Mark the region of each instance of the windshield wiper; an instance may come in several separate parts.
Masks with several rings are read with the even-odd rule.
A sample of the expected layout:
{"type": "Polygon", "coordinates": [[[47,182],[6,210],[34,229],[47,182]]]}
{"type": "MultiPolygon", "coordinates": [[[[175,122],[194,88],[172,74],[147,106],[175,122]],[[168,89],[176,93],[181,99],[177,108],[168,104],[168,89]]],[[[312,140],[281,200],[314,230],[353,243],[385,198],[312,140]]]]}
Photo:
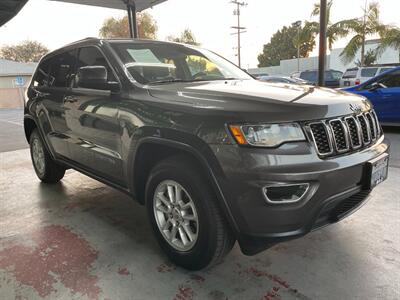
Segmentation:
{"type": "Polygon", "coordinates": [[[198,82],[211,81],[218,81],[235,80],[239,80],[241,79],[231,77],[233,78],[227,78],[209,79],[194,79],[190,80],[178,79],[170,79],[164,80],[154,81],[147,83],[150,85],[162,84],[175,83],[183,83],[181,82],[188,83],[198,82]]]}
{"type": "Polygon", "coordinates": [[[181,79],[169,79],[167,80],[162,80],[149,82],[148,84],[152,85],[155,84],[173,83],[185,82],[189,82],[189,81],[181,79]]]}
{"type": "Polygon", "coordinates": [[[222,78],[206,79],[196,79],[188,81],[189,82],[194,82],[209,81],[220,81],[235,80],[240,80],[239,78],[235,78],[231,77],[233,78],[222,78]]]}

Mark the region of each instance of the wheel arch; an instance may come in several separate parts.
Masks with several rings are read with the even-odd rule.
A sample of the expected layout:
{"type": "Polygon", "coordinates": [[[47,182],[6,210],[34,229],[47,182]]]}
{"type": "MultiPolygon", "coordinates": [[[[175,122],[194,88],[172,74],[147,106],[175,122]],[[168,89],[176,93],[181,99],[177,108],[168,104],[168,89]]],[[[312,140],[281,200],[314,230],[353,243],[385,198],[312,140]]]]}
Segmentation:
{"type": "Polygon", "coordinates": [[[211,153],[205,154],[206,150],[201,152],[192,146],[182,142],[154,137],[147,137],[140,140],[137,147],[132,168],[133,179],[130,184],[130,188],[134,193],[138,202],[145,205],[145,188],[149,174],[156,164],[162,160],[172,156],[181,155],[185,156],[200,169],[205,178],[211,185],[217,197],[218,204],[232,229],[237,232],[237,226],[226,200],[217,178],[216,172],[222,172],[216,159],[211,153]]]}
{"type": "Polygon", "coordinates": [[[30,143],[30,137],[34,129],[38,128],[38,127],[35,121],[32,117],[25,116],[24,119],[24,129],[25,137],[28,143],[30,143]]]}

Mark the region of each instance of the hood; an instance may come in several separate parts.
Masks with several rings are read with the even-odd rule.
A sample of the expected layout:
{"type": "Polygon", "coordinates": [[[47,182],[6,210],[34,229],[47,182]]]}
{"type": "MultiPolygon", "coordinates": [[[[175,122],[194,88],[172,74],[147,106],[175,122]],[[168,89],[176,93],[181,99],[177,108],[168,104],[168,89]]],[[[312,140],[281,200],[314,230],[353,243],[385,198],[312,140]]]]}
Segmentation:
{"type": "Polygon", "coordinates": [[[207,110],[211,113],[215,111],[221,111],[242,114],[262,115],[263,120],[268,115],[269,119],[284,121],[288,119],[297,121],[327,118],[340,116],[370,109],[372,105],[363,97],[342,91],[305,85],[297,85],[281,83],[271,83],[254,80],[236,80],[234,81],[214,81],[190,83],[183,83],[165,84],[154,86],[148,86],[148,92],[152,97],[167,103],[188,106],[198,109],[207,110]]]}

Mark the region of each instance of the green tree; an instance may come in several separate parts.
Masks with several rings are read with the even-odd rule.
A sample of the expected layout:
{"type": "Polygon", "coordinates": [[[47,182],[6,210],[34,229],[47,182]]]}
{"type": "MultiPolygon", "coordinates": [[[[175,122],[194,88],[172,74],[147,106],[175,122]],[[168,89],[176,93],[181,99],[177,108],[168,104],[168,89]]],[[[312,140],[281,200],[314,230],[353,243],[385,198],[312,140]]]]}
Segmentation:
{"type": "MultiPolygon", "coordinates": [[[[100,37],[105,38],[130,38],[129,21],[127,16],[126,16],[122,18],[109,18],[105,20],[99,32],[100,37]]],[[[139,38],[156,39],[158,28],[157,24],[153,17],[149,13],[146,12],[142,13],[138,13],[137,16],[138,32],[139,38]]]]}
{"type": "MultiPolygon", "coordinates": [[[[326,33],[327,37],[328,47],[331,51],[333,46],[333,45],[339,38],[343,38],[349,34],[349,30],[346,25],[346,24],[341,21],[336,23],[332,23],[331,20],[331,9],[333,4],[333,0],[329,0],[327,3],[327,31],[326,33]]],[[[311,14],[311,16],[316,17],[320,15],[320,4],[316,3],[311,14]]],[[[311,22],[311,25],[318,34],[320,25],[319,22],[311,22]]]]}
{"type": "Polygon", "coordinates": [[[364,65],[362,65],[361,60],[358,60],[355,62],[356,66],[360,67],[365,66],[370,66],[377,62],[376,61],[378,56],[378,54],[376,50],[370,49],[370,51],[369,49],[365,55],[364,60],[364,65]]]}
{"type": "Polygon", "coordinates": [[[263,52],[258,57],[259,67],[266,67],[279,65],[280,61],[286,59],[297,58],[297,46],[300,46],[300,57],[308,57],[309,54],[315,46],[315,29],[310,22],[305,22],[304,26],[299,27],[295,25],[285,26],[273,35],[269,43],[263,46],[263,52]]]}
{"type": "Polygon", "coordinates": [[[381,39],[381,43],[379,47],[377,48],[377,52],[378,56],[382,54],[386,49],[390,47],[395,49],[399,51],[399,60],[400,58],[400,28],[394,27],[388,27],[382,32],[381,39]]]}
{"type": "Polygon", "coordinates": [[[39,42],[35,41],[31,41],[27,40],[17,45],[7,45],[0,48],[0,58],[1,58],[18,62],[38,62],[41,58],[43,56],[49,52],[49,49],[39,42]]]}
{"type": "Polygon", "coordinates": [[[361,58],[360,62],[363,67],[365,64],[365,41],[368,36],[372,36],[376,34],[383,36],[386,31],[388,27],[381,23],[379,17],[380,14],[379,9],[379,4],[376,2],[372,2],[364,9],[364,13],[362,17],[348,20],[341,21],[344,27],[350,32],[354,34],[354,35],[346,46],[343,51],[340,55],[343,62],[346,63],[353,61],[358,51],[361,49],[361,58]]]}
{"type": "Polygon", "coordinates": [[[201,44],[197,42],[194,34],[190,29],[186,28],[181,34],[179,37],[171,36],[169,36],[168,35],[167,40],[175,42],[188,44],[193,45],[199,45],[201,44]]]}

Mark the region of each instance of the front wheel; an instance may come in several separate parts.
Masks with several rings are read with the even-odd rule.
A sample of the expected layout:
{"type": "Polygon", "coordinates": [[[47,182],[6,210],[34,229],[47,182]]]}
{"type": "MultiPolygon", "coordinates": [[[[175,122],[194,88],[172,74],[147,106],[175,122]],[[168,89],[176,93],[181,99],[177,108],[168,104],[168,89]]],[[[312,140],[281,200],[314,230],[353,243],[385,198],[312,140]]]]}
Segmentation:
{"type": "Polygon", "coordinates": [[[146,205],[152,227],[154,232],[161,247],[170,259],[176,264],[190,270],[197,270],[212,266],[220,261],[233,247],[235,239],[227,223],[216,204],[217,199],[209,185],[199,173],[194,164],[184,157],[175,157],[163,161],[156,166],[151,173],[146,186],[146,205]]]}
{"type": "Polygon", "coordinates": [[[56,163],[51,157],[49,153],[44,145],[43,141],[37,129],[35,129],[32,133],[30,137],[30,150],[32,162],[35,170],[36,174],[40,180],[46,183],[56,183],[60,181],[64,176],[65,172],[65,168],[56,163]]]}

